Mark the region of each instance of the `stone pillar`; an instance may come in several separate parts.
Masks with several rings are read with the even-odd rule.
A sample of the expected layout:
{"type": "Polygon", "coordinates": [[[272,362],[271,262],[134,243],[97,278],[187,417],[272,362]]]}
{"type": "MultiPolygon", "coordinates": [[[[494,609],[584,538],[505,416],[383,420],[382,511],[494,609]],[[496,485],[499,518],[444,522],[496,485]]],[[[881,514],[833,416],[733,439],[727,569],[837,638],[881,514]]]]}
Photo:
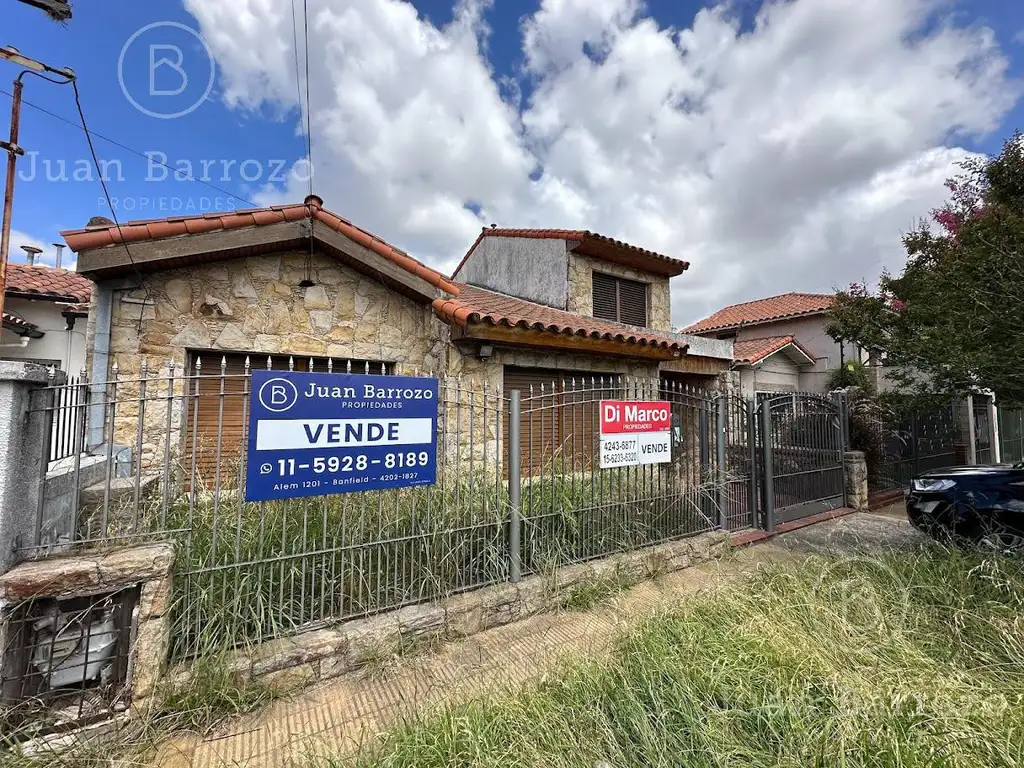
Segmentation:
{"type": "MultiPolygon", "coordinates": [[[[42,399],[32,393],[44,387],[49,380],[47,367],[33,363],[0,361],[0,471],[0,574],[9,569],[16,559],[16,548],[34,544],[38,515],[42,510],[41,505],[48,459],[49,439],[49,420],[46,412],[30,410],[44,406],[42,399]]],[[[64,382],[64,374],[58,371],[57,385],[64,382]]]]}
{"type": "Polygon", "coordinates": [[[844,476],[846,500],[846,506],[862,512],[868,508],[868,478],[866,460],[866,454],[862,451],[845,451],[844,456],[844,476]]]}

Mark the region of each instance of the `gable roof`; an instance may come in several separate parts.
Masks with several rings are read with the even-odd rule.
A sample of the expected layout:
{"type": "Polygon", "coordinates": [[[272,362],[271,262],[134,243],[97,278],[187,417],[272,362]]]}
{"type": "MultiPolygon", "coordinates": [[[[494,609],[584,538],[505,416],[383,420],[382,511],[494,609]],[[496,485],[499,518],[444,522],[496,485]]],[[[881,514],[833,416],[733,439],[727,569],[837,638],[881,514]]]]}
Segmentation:
{"type": "Polygon", "coordinates": [[[93,285],[92,281],[74,271],[41,265],[32,265],[8,262],[6,273],[6,294],[32,299],[56,301],[80,304],[88,304],[91,299],[93,285]]]}
{"type": "Polygon", "coordinates": [[[392,262],[410,274],[420,277],[437,288],[451,292],[452,284],[443,274],[414,259],[406,253],[373,234],[322,207],[324,201],[312,194],[303,203],[182,217],[127,222],[118,227],[113,223],[60,232],[69,247],[76,252],[119,246],[123,243],[131,244],[229,230],[300,221],[311,218],[392,262]]]}
{"type": "Polygon", "coordinates": [[[522,299],[465,284],[459,284],[460,292],[456,298],[436,300],[433,305],[436,313],[447,321],[465,327],[470,323],[485,323],[552,332],[567,335],[659,347],[669,350],[687,351],[686,340],[676,335],[647,330],[555,309],[522,299]]]}
{"type": "Polygon", "coordinates": [[[742,340],[734,343],[734,358],[737,363],[753,365],[763,361],[772,355],[784,351],[796,364],[813,364],[815,359],[812,353],[791,335],[742,340]]]}
{"type": "Polygon", "coordinates": [[[754,324],[780,320],[793,317],[823,313],[831,307],[834,301],[834,296],[829,294],[787,293],[779,295],[728,306],[705,318],[683,329],[682,333],[697,333],[726,330],[754,324]]]}
{"type": "Polygon", "coordinates": [[[454,279],[484,237],[500,237],[534,239],[558,239],[577,243],[569,249],[583,255],[669,277],[680,275],[690,266],[688,262],[673,258],[586,230],[509,228],[484,228],[476,239],[452,274],[454,279]]]}
{"type": "MultiPolygon", "coordinates": [[[[629,355],[631,347],[656,348],[669,357],[686,354],[687,340],[676,335],[635,328],[555,309],[526,300],[500,294],[450,279],[381,239],[322,207],[322,200],[313,194],[302,203],[223,213],[127,222],[118,227],[106,223],[60,233],[75,252],[111,253],[121,258],[122,243],[145,243],[245,228],[257,228],[313,218],[317,222],[387,259],[402,270],[425,280],[444,294],[432,300],[433,311],[445,322],[464,328],[477,324],[561,334],[572,337],[601,340],[622,345],[618,354],[629,355]]],[[[660,259],[678,272],[685,268],[685,263],[590,233],[571,230],[487,230],[491,233],[527,232],[528,237],[582,238],[623,253],[645,254],[647,259],[660,259]]],[[[181,258],[165,255],[161,255],[140,265],[146,269],[181,266],[181,258]]],[[[91,270],[108,273],[115,268],[104,265],[91,270]]],[[[130,268],[126,259],[117,269],[123,272],[130,268]]],[[[201,253],[188,257],[194,261],[204,259],[201,253]]]]}

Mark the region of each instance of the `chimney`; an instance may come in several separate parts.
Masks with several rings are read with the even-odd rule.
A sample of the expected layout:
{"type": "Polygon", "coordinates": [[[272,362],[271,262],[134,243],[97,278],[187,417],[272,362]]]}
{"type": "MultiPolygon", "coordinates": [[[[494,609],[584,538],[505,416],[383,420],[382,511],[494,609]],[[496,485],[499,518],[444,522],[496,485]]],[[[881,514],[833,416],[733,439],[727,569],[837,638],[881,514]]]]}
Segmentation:
{"type": "Polygon", "coordinates": [[[55,261],[55,266],[60,269],[62,265],[62,252],[65,246],[63,243],[52,243],[56,250],[55,261]]]}
{"type": "Polygon", "coordinates": [[[26,258],[29,265],[34,265],[35,263],[36,256],[42,252],[42,249],[31,245],[24,245],[20,247],[26,254],[26,258]]]}

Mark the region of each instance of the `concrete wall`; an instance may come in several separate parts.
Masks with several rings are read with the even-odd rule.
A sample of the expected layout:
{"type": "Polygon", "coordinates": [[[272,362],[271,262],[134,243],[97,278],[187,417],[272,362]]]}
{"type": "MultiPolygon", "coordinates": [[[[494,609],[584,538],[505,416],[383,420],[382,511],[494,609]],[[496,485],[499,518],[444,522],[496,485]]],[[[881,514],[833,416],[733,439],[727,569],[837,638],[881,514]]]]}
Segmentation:
{"type": "Polygon", "coordinates": [[[768,392],[795,392],[800,390],[800,368],[786,357],[778,354],[770,357],[759,366],[740,368],[740,374],[742,394],[746,397],[753,397],[757,391],[768,392]]]}
{"type": "Polygon", "coordinates": [[[488,236],[482,239],[456,276],[456,280],[560,309],[566,309],[568,293],[568,260],[565,240],[499,237],[488,236]]]}
{"type": "MultiPolygon", "coordinates": [[[[827,371],[840,367],[840,346],[825,333],[827,319],[823,314],[806,317],[748,326],[740,329],[737,333],[736,341],[774,336],[793,335],[816,359],[815,365],[807,370],[816,371],[827,371]]],[[[845,350],[846,361],[858,359],[858,350],[852,345],[847,344],[845,350]]]]}
{"type": "Polygon", "coordinates": [[[37,326],[45,335],[41,338],[31,338],[25,348],[6,346],[20,343],[21,337],[5,328],[0,335],[0,358],[12,360],[58,362],[60,369],[76,377],[85,363],[85,350],[86,318],[76,318],[74,330],[66,331],[67,322],[61,313],[61,305],[47,301],[37,301],[15,298],[7,298],[4,303],[5,309],[17,314],[37,326]]]}

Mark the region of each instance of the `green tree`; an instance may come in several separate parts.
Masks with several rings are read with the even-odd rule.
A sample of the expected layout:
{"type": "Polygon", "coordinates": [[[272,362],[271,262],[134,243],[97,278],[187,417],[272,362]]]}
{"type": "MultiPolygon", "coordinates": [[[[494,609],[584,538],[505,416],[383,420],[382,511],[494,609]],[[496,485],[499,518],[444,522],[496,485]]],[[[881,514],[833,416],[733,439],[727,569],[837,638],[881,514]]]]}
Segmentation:
{"type": "Polygon", "coordinates": [[[947,397],[961,395],[977,388],[992,389],[1003,402],[1024,403],[1024,156],[1024,138],[1019,133],[1005,144],[999,156],[962,163],[962,173],[946,183],[951,195],[945,205],[931,213],[933,221],[925,221],[903,238],[908,260],[899,277],[882,272],[876,292],[856,283],[837,294],[828,331],[834,338],[854,342],[867,349],[886,353],[891,377],[905,394],[947,397]]]}

